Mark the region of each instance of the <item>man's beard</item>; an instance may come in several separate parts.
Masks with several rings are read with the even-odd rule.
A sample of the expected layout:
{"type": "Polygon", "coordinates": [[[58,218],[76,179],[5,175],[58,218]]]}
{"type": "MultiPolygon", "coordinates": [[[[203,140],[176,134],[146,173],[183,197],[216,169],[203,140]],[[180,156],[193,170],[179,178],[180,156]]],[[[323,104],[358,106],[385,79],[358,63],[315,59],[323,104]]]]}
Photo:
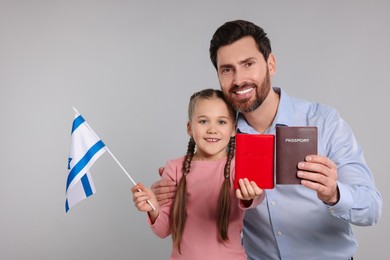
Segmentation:
{"type": "Polygon", "coordinates": [[[260,87],[254,83],[245,83],[240,86],[235,85],[229,92],[224,94],[229,103],[231,103],[236,110],[242,113],[247,113],[252,112],[262,105],[262,104],[268,95],[270,91],[271,85],[269,73],[268,69],[267,69],[265,78],[261,84],[260,87]],[[251,100],[252,99],[242,99],[238,100],[233,98],[234,94],[230,94],[240,89],[248,88],[246,87],[254,87],[254,91],[256,91],[255,99],[251,100]]]}

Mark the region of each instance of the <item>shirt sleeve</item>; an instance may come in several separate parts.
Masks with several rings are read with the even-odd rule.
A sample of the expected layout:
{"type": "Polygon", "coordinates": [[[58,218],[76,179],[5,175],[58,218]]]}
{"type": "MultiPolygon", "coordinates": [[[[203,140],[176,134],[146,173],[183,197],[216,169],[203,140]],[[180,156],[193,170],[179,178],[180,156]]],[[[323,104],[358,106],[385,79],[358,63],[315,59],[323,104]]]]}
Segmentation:
{"type": "Polygon", "coordinates": [[[252,200],[251,204],[249,206],[245,206],[242,200],[239,200],[239,208],[243,210],[245,210],[255,208],[264,200],[265,196],[265,192],[262,192],[264,193],[260,196],[259,196],[252,200]]]}
{"type": "MultiPolygon", "coordinates": [[[[161,238],[165,238],[171,234],[170,219],[170,212],[172,204],[172,201],[168,203],[161,206],[159,214],[154,223],[152,224],[148,216],[147,220],[148,218],[148,223],[154,233],[161,238]]],[[[166,179],[171,180],[177,183],[177,167],[174,161],[168,161],[165,166],[164,171],[161,177],[161,179],[168,180],[166,179]]]]}
{"type": "Polygon", "coordinates": [[[343,219],[355,225],[364,226],[372,225],[378,222],[382,211],[382,198],[375,185],[372,173],[365,162],[362,149],[357,142],[351,129],[347,123],[341,119],[337,112],[333,111],[327,118],[325,124],[327,130],[323,134],[324,138],[322,142],[326,148],[327,156],[337,165],[338,179],[338,185],[340,196],[338,203],[329,207],[330,214],[338,218],[343,219]]]}

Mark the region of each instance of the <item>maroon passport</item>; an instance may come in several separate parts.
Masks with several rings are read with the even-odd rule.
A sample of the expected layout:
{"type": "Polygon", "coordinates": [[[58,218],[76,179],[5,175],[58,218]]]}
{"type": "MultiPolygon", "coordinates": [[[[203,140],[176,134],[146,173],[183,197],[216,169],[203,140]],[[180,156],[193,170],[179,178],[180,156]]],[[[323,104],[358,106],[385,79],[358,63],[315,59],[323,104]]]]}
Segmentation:
{"type": "Polygon", "coordinates": [[[304,161],[307,155],[317,154],[317,127],[299,127],[277,126],[276,131],[276,184],[300,184],[301,179],[297,177],[298,165],[299,162],[304,161]]]}
{"type": "Polygon", "coordinates": [[[270,189],[274,188],[274,158],[275,136],[268,134],[236,134],[236,141],[235,172],[234,187],[235,189],[239,188],[238,181],[239,179],[246,178],[251,181],[255,181],[258,186],[263,189],[270,189]]]}

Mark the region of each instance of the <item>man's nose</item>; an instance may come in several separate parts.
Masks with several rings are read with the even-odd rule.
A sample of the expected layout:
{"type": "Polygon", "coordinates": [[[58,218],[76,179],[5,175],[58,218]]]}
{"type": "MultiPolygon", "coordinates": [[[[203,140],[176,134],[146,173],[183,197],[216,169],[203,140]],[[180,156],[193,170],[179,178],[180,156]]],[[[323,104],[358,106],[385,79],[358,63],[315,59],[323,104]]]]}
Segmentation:
{"type": "Polygon", "coordinates": [[[245,73],[239,70],[236,70],[233,77],[233,84],[239,86],[241,86],[244,82],[245,84],[246,79],[245,77],[245,73]]]}

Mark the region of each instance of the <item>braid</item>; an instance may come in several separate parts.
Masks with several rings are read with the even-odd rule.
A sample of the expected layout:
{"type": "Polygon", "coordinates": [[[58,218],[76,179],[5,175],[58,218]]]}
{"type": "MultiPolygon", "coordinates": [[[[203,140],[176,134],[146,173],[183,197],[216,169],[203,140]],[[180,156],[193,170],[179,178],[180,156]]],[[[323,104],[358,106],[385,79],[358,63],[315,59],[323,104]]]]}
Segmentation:
{"type": "Polygon", "coordinates": [[[218,202],[217,220],[218,234],[218,238],[222,241],[229,241],[228,232],[228,228],[230,216],[230,204],[231,198],[230,193],[231,187],[230,176],[231,162],[234,156],[235,150],[235,137],[231,137],[228,147],[227,154],[227,160],[224,169],[224,181],[221,187],[218,202]]]}
{"type": "Polygon", "coordinates": [[[194,154],[195,148],[195,142],[193,138],[190,138],[187,149],[187,153],[184,158],[182,168],[182,172],[183,174],[178,186],[177,192],[176,193],[173,207],[171,209],[171,217],[170,219],[172,232],[172,238],[174,246],[178,248],[179,253],[181,254],[180,245],[185,225],[186,219],[186,200],[187,196],[186,187],[187,183],[186,182],[186,176],[190,171],[191,161],[194,154]]]}
{"type": "Polygon", "coordinates": [[[230,141],[228,145],[228,149],[227,154],[228,154],[227,161],[225,165],[224,172],[225,178],[229,178],[230,176],[230,172],[231,160],[233,159],[235,152],[235,137],[231,137],[230,141]]]}
{"type": "Polygon", "coordinates": [[[189,173],[190,169],[191,161],[194,154],[196,144],[195,143],[194,139],[191,137],[188,144],[187,149],[187,153],[185,157],[183,162],[182,171],[183,175],[187,175],[189,173]]]}

